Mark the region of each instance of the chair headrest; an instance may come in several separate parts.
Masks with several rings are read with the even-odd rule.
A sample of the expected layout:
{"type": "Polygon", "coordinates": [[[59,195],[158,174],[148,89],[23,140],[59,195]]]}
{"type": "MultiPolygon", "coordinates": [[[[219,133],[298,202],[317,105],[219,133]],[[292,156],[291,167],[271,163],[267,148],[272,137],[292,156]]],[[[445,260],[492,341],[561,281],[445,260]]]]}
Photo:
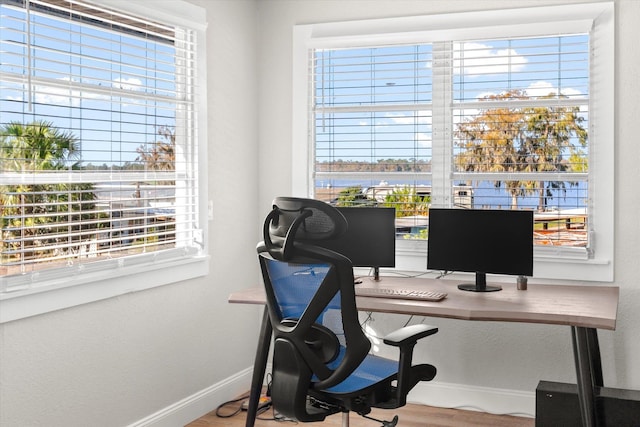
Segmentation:
{"type": "Polygon", "coordinates": [[[270,253],[278,252],[281,259],[288,259],[287,254],[295,241],[314,241],[332,239],[342,235],[347,229],[347,222],[343,215],[334,207],[324,202],[312,199],[285,197],[279,197],[273,200],[273,208],[265,221],[263,230],[264,244],[270,253]]]}

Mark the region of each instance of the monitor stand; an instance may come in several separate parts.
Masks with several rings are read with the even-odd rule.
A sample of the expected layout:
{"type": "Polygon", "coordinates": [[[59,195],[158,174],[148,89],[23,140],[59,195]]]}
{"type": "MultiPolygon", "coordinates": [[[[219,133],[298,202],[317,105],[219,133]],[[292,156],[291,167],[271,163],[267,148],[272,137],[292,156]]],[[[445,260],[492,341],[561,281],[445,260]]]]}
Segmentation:
{"type": "Polygon", "coordinates": [[[373,267],[374,271],[374,281],[380,281],[380,272],[379,267],[373,267]]]}
{"type": "Polygon", "coordinates": [[[498,291],[502,290],[501,286],[487,286],[486,281],[486,273],[476,272],[476,279],[475,284],[471,283],[467,284],[462,284],[458,285],[459,289],[467,291],[480,292],[491,292],[498,291]]]}

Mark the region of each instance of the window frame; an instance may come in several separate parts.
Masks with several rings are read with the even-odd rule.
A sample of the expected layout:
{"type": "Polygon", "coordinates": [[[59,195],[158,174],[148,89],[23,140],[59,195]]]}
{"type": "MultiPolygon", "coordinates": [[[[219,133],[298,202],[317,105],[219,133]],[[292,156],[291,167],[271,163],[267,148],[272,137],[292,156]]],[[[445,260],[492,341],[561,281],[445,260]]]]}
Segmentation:
{"type": "MultiPolygon", "coordinates": [[[[589,179],[589,196],[588,207],[593,227],[590,239],[593,244],[592,252],[578,256],[568,251],[552,248],[537,248],[534,261],[534,278],[613,282],[614,230],[614,181],[613,174],[615,146],[614,79],[614,4],[610,2],[588,4],[536,7],[505,10],[457,13],[330,23],[298,25],[294,27],[293,47],[292,190],[293,195],[308,197],[314,191],[313,169],[314,161],[313,143],[309,136],[313,134],[313,114],[309,101],[313,83],[309,75],[309,55],[313,48],[346,48],[459,40],[487,39],[498,37],[521,37],[590,31],[590,66],[589,179]]],[[[426,241],[404,241],[398,240],[396,270],[426,271],[426,241]]],[[[434,157],[433,161],[445,161],[434,157]]]]}
{"type": "Polygon", "coordinates": [[[160,252],[155,256],[143,260],[133,257],[110,260],[102,265],[94,267],[90,264],[75,269],[71,274],[63,269],[58,273],[44,275],[46,280],[37,280],[37,272],[32,282],[22,286],[11,287],[8,292],[0,293],[0,323],[7,322],[109,298],[128,293],[140,291],[207,275],[209,271],[207,185],[208,180],[206,163],[207,155],[206,50],[206,14],[201,7],[181,0],[164,4],[161,10],[148,3],[117,0],[101,0],[100,6],[128,14],[141,16],[171,25],[186,27],[194,31],[197,41],[196,52],[197,58],[195,84],[198,88],[195,101],[197,118],[196,143],[198,153],[194,167],[196,171],[198,205],[195,209],[200,223],[198,240],[202,246],[200,251],[185,251],[180,255],[176,251],[160,252]]]}

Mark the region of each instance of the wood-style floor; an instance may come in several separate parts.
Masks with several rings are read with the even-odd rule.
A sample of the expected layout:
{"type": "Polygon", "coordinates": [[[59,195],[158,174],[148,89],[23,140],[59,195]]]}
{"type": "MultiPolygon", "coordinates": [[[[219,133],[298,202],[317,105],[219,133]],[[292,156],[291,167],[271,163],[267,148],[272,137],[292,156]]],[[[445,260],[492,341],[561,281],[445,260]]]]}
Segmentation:
{"type": "MultiPolygon", "coordinates": [[[[409,404],[404,407],[396,410],[382,410],[374,409],[370,415],[375,418],[390,420],[395,415],[399,416],[398,427],[533,427],[535,423],[534,419],[502,415],[496,415],[471,411],[430,407],[422,405],[409,404]]],[[[190,423],[185,427],[245,427],[246,411],[241,411],[229,418],[222,418],[217,416],[215,410],[190,423]]],[[[298,423],[281,420],[277,421],[273,420],[273,411],[269,410],[258,416],[254,427],[270,427],[291,425],[326,427],[341,427],[342,414],[337,414],[327,418],[324,422],[312,423],[298,423]]],[[[350,427],[380,427],[380,423],[362,418],[356,414],[350,414],[350,427]]],[[[231,414],[240,407],[238,402],[235,406],[231,405],[225,408],[221,414],[231,414]]]]}

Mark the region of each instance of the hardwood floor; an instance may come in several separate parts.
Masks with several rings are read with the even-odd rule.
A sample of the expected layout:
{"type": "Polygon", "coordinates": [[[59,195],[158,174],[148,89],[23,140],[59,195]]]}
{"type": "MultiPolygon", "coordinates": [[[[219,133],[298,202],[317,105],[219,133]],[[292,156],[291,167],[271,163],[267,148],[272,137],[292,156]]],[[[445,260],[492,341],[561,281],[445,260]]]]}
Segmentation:
{"type": "MultiPolygon", "coordinates": [[[[534,419],[504,415],[496,415],[471,411],[430,407],[422,405],[409,404],[404,407],[396,410],[380,410],[374,409],[370,415],[374,418],[390,420],[395,415],[399,416],[398,427],[532,427],[536,424],[534,419]]],[[[222,418],[217,416],[215,410],[190,423],[185,427],[245,427],[246,411],[241,411],[229,418],[222,418]]],[[[254,427],[265,427],[294,425],[314,427],[341,427],[341,414],[337,414],[327,418],[324,422],[302,424],[283,420],[273,421],[273,411],[269,410],[258,416],[254,427]]],[[[356,414],[350,414],[350,427],[380,427],[380,423],[362,418],[356,414]]],[[[230,414],[239,408],[240,403],[226,407],[222,414],[230,414]]]]}

